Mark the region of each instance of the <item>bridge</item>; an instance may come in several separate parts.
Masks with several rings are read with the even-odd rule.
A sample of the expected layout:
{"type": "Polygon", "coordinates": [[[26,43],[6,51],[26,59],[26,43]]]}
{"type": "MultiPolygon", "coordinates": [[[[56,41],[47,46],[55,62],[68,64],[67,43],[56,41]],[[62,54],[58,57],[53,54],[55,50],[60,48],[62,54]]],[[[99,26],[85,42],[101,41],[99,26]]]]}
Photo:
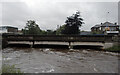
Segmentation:
{"type": "Polygon", "coordinates": [[[80,45],[95,46],[99,46],[103,48],[103,49],[111,47],[116,44],[117,45],[120,41],[120,36],[104,35],[12,35],[4,34],[2,35],[3,39],[3,42],[4,40],[3,45],[5,41],[7,44],[27,44],[31,45],[32,48],[34,45],[40,44],[45,45],[43,44],[52,45],[66,45],[70,48],[74,47],[75,46],[80,45]]]}

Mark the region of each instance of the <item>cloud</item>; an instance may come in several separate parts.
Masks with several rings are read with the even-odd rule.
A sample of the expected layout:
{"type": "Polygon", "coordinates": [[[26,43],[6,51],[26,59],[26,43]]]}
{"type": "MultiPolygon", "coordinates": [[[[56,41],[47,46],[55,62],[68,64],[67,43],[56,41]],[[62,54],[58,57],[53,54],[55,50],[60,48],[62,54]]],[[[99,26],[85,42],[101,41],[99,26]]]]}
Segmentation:
{"type": "Polygon", "coordinates": [[[0,25],[2,25],[2,12],[1,14],[2,10],[2,4],[0,2],[0,25]]]}
{"type": "Polygon", "coordinates": [[[3,25],[12,25],[20,28],[24,26],[22,25],[25,25],[25,22],[28,16],[29,17],[30,16],[29,11],[29,10],[25,4],[23,3],[17,3],[19,2],[12,3],[6,2],[8,3],[2,3],[2,17],[3,15],[2,20],[3,25]]]}
{"type": "Polygon", "coordinates": [[[83,30],[90,30],[90,28],[96,24],[100,24],[101,22],[105,22],[106,20],[106,19],[111,22],[117,22],[118,10],[118,3],[116,2],[75,2],[72,0],[73,2],[67,2],[61,1],[61,2],[57,0],[58,1],[54,0],[51,1],[47,0],[20,0],[24,2],[6,2],[2,3],[2,9],[3,7],[2,14],[3,18],[2,19],[3,24],[12,25],[17,27],[21,29],[24,28],[25,24],[26,24],[27,20],[35,20],[38,25],[39,23],[40,28],[43,29],[51,29],[55,30],[57,26],[57,25],[61,25],[64,24],[65,21],[68,16],[70,16],[75,13],[76,10],[79,10],[81,12],[81,16],[84,20],[85,24],[80,28],[83,30]],[[107,15],[108,10],[111,13],[107,15]],[[107,16],[108,18],[105,17],[107,16]]]}

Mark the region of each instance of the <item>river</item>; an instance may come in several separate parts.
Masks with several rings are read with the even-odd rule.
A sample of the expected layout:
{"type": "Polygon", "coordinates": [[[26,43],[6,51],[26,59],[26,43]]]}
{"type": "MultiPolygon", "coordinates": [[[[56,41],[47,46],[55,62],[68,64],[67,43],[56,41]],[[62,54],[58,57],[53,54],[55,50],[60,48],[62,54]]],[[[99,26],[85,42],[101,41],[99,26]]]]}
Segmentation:
{"type": "Polygon", "coordinates": [[[25,73],[118,73],[118,53],[115,53],[95,50],[89,49],[61,49],[43,48],[10,48],[10,47],[2,50],[3,64],[15,65],[16,69],[20,69],[25,73]]]}

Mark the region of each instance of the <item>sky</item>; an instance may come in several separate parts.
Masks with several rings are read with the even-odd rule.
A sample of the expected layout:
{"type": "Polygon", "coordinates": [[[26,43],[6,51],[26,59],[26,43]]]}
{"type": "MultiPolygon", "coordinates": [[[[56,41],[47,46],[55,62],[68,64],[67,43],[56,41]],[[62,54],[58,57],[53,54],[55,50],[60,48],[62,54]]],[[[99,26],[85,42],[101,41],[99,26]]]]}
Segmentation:
{"type": "Polygon", "coordinates": [[[1,22],[0,20],[1,25],[8,25],[12,26],[17,27],[20,29],[24,28],[28,20],[35,20],[36,22],[42,30],[46,30],[48,29],[55,30],[57,27],[57,25],[62,26],[65,22],[65,21],[69,15],[70,16],[76,12],[77,10],[80,11],[80,14],[83,19],[84,19],[84,23],[80,29],[86,31],[90,31],[91,27],[97,24],[100,24],[105,22],[108,21],[112,23],[118,22],[118,1],[120,0],[96,0],[98,1],[94,0],[68,0],[70,1],[66,0],[1,0],[0,5],[0,16],[1,22]],[[108,11],[109,13],[109,14],[107,13],[108,11]]]}

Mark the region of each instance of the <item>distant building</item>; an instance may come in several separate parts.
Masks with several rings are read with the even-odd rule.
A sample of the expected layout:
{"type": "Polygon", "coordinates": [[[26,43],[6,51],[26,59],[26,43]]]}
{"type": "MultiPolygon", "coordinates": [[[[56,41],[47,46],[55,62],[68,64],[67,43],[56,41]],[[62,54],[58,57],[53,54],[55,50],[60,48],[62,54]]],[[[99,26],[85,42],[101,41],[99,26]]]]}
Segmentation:
{"type": "Polygon", "coordinates": [[[18,28],[10,26],[0,26],[0,33],[17,33],[18,32],[18,28]]]}
{"type": "Polygon", "coordinates": [[[98,32],[105,34],[119,34],[119,32],[120,28],[119,30],[120,25],[117,25],[117,23],[113,23],[115,24],[108,22],[104,22],[106,23],[101,23],[100,25],[96,25],[91,28],[92,33],[93,32],[100,33],[98,32]]]}
{"type": "Polygon", "coordinates": [[[101,25],[96,25],[92,27],[91,30],[93,32],[99,32],[100,30],[101,25]]]}

